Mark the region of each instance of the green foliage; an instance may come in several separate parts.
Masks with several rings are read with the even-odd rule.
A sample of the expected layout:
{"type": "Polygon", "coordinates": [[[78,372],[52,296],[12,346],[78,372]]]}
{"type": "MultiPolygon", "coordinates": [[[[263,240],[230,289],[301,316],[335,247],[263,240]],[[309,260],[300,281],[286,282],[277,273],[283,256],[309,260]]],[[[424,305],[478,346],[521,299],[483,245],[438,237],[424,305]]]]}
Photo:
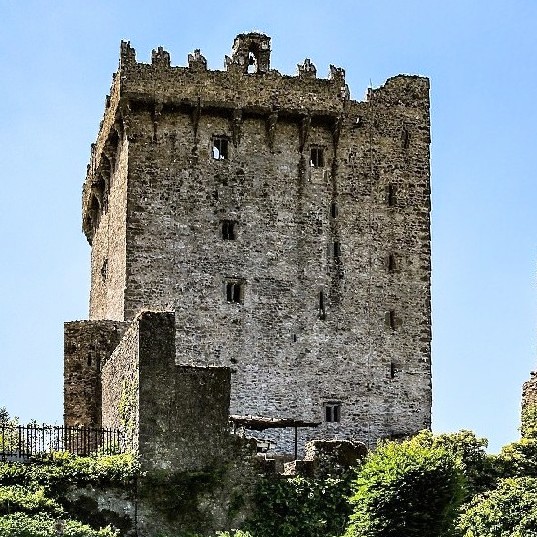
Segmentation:
{"type": "Polygon", "coordinates": [[[537,439],[531,438],[522,438],[520,441],[509,444],[503,447],[500,453],[496,458],[496,462],[499,472],[502,477],[522,477],[526,476],[537,477],[537,439]]]}
{"type": "Polygon", "coordinates": [[[216,534],[219,537],[253,537],[253,535],[252,534],[247,532],[248,531],[236,530],[233,530],[229,531],[217,531],[216,534]]]}
{"type": "Polygon", "coordinates": [[[459,520],[458,529],[460,537],[537,537],[537,479],[529,477],[502,479],[495,490],[476,496],[468,505],[459,520]]]}
{"type": "Polygon", "coordinates": [[[60,535],[63,537],[117,537],[118,533],[110,528],[104,528],[99,530],[95,530],[88,526],[72,520],[55,519],[47,514],[42,514],[30,515],[23,513],[17,513],[10,515],[0,516],[0,535],[3,537],[56,537],[60,535]]]}
{"type": "Polygon", "coordinates": [[[0,515],[5,515],[17,512],[22,512],[30,514],[42,512],[46,512],[58,515],[63,514],[63,510],[56,500],[46,497],[44,488],[39,488],[32,490],[18,485],[13,486],[0,486],[0,515]]]}
{"type": "Polygon", "coordinates": [[[0,485],[21,485],[28,486],[32,485],[43,486],[50,489],[75,485],[83,486],[87,484],[98,485],[116,484],[121,485],[133,479],[139,469],[135,457],[131,454],[127,454],[93,457],[77,457],[65,452],[59,452],[52,455],[34,460],[32,464],[10,463],[0,463],[0,485]]]}
{"type": "Polygon", "coordinates": [[[351,503],[355,506],[346,537],[399,537],[403,536],[408,537],[434,537],[442,535],[449,530],[457,513],[458,508],[465,494],[464,479],[455,459],[446,449],[438,447],[426,447],[421,444],[419,439],[411,439],[401,443],[387,442],[379,444],[376,450],[368,455],[357,477],[351,503]]]}
{"type": "Polygon", "coordinates": [[[431,449],[439,448],[448,452],[456,461],[466,480],[466,488],[468,497],[472,496],[477,493],[483,492],[493,487],[497,477],[496,458],[485,453],[488,442],[485,438],[477,438],[472,431],[464,430],[454,433],[447,433],[436,435],[429,431],[425,430],[418,433],[413,440],[422,446],[431,449]]]}
{"type": "Polygon", "coordinates": [[[265,478],[259,485],[255,496],[256,513],[246,526],[251,533],[257,537],[326,537],[342,534],[351,511],[347,498],[351,491],[351,484],[355,474],[349,470],[347,475],[322,479],[296,477],[288,479],[280,478],[265,478]]]}
{"type": "Polygon", "coordinates": [[[534,404],[530,405],[525,405],[522,410],[521,417],[521,425],[520,430],[523,438],[533,439],[537,439],[537,405],[534,404]]]}
{"type": "Polygon", "coordinates": [[[114,485],[124,487],[130,483],[139,471],[136,459],[131,454],[93,457],[77,457],[65,452],[59,452],[48,456],[34,459],[31,464],[11,463],[0,463],[0,536],[5,537],[55,537],[60,534],[66,537],[111,537],[117,535],[116,531],[109,528],[96,530],[77,521],[64,519],[65,513],[61,503],[67,504],[63,495],[72,486],[99,486],[114,485]],[[58,527],[63,532],[58,534],[58,527]]]}

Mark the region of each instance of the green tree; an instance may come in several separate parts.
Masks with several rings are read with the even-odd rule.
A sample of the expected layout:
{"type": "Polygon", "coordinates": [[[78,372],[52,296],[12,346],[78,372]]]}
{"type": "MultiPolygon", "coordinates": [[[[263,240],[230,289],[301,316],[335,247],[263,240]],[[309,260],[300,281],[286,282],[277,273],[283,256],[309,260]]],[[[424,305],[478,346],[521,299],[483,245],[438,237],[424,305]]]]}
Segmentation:
{"type": "Polygon", "coordinates": [[[369,454],[356,479],[354,495],[350,499],[355,508],[345,537],[435,537],[443,535],[451,528],[465,493],[464,478],[456,460],[448,450],[438,447],[426,447],[421,444],[419,439],[414,438],[401,443],[391,442],[381,443],[376,450],[369,454]]]}
{"type": "Polygon", "coordinates": [[[495,490],[476,496],[466,507],[458,522],[458,529],[460,537],[537,537],[537,479],[531,477],[503,478],[495,490]]]}
{"type": "Polygon", "coordinates": [[[486,438],[478,438],[473,431],[463,430],[458,432],[435,435],[430,431],[424,430],[414,437],[414,441],[427,448],[442,448],[451,454],[457,462],[466,479],[467,497],[494,488],[498,474],[495,457],[487,454],[486,449],[488,442],[486,438]]]}

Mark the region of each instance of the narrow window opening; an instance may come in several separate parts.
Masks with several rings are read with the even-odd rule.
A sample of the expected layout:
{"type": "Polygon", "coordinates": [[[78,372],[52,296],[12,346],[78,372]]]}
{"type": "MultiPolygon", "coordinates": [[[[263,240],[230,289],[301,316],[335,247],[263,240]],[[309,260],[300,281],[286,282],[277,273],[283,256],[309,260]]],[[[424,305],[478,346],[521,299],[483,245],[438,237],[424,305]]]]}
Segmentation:
{"type": "Polygon", "coordinates": [[[229,146],[228,139],[224,137],[214,137],[213,140],[212,153],[213,159],[218,160],[227,160],[229,157],[229,146]]]}
{"type": "Polygon", "coordinates": [[[236,230],[235,226],[236,222],[231,220],[224,220],[222,223],[222,238],[225,240],[235,240],[236,238],[236,230]]]}
{"type": "Polygon", "coordinates": [[[335,422],[340,422],[341,418],[341,403],[337,402],[328,402],[324,404],[325,408],[325,421],[334,423],[335,422]]]}
{"type": "Polygon", "coordinates": [[[101,277],[103,281],[106,281],[108,273],[108,259],[105,259],[102,265],[101,270],[101,277]]]}
{"type": "Polygon", "coordinates": [[[294,334],[293,333],[292,338],[293,343],[296,343],[297,341],[297,336],[298,335],[294,334]]]}
{"type": "Polygon", "coordinates": [[[396,205],[396,186],[390,183],[387,188],[386,195],[386,202],[389,207],[392,207],[396,205]]]}
{"type": "Polygon", "coordinates": [[[395,271],[396,269],[396,262],[395,257],[393,254],[389,254],[387,257],[386,263],[387,271],[390,273],[395,271]]]}
{"type": "Polygon", "coordinates": [[[410,144],[410,134],[409,130],[405,127],[403,130],[402,144],[404,149],[408,149],[408,148],[410,144]]]}
{"type": "Polygon", "coordinates": [[[321,320],[325,320],[326,318],[325,303],[324,291],[321,290],[319,293],[319,319],[321,320]]]}
{"type": "Polygon", "coordinates": [[[92,358],[91,354],[88,354],[87,359],[87,363],[88,367],[91,367],[92,365],[92,358]]]}
{"type": "Polygon", "coordinates": [[[393,330],[395,330],[396,325],[395,312],[394,310],[391,310],[385,313],[385,323],[387,327],[393,330]]]}
{"type": "Polygon", "coordinates": [[[320,168],[324,167],[324,150],[322,147],[314,146],[310,148],[310,163],[311,167],[315,167],[320,168]]]}
{"type": "Polygon", "coordinates": [[[258,62],[257,57],[254,52],[250,51],[248,55],[248,68],[247,70],[248,74],[254,74],[258,72],[258,62]]]}
{"type": "Polygon", "coordinates": [[[331,216],[332,218],[336,218],[338,215],[338,208],[337,203],[333,202],[331,205],[331,216]]]}
{"type": "Polygon", "coordinates": [[[243,303],[243,284],[239,282],[226,282],[226,296],[227,302],[232,303],[243,303]]]}
{"type": "Polygon", "coordinates": [[[341,247],[340,242],[337,242],[337,241],[333,243],[333,254],[335,258],[337,258],[341,257],[341,247]]]}

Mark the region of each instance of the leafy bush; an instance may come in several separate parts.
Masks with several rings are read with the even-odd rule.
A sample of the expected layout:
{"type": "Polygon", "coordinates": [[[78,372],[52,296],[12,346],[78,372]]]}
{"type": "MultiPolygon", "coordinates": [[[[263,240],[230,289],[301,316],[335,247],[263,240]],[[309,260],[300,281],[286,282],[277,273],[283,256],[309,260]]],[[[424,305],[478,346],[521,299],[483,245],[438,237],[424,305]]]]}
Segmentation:
{"type": "Polygon", "coordinates": [[[423,430],[414,437],[414,441],[429,449],[441,448],[450,453],[457,462],[466,479],[466,488],[468,497],[487,490],[494,487],[498,474],[495,457],[487,454],[486,449],[488,442],[485,438],[477,438],[472,431],[464,430],[454,433],[447,433],[436,435],[429,431],[423,430]]]}
{"type": "Polygon", "coordinates": [[[217,531],[216,534],[219,537],[253,537],[252,534],[247,532],[247,531],[236,530],[232,530],[230,531],[217,531]]]}
{"type": "Polygon", "coordinates": [[[74,485],[82,486],[88,484],[98,485],[109,484],[121,485],[132,480],[139,470],[135,457],[131,454],[114,455],[94,457],[76,457],[66,452],[59,452],[49,456],[34,460],[32,464],[10,463],[0,463],[0,485],[38,485],[49,489],[74,485]]]}
{"type": "Polygon", "coordinates": [[[17,485],[11,486],[0,487],[0,515],[5,515],[17,512],[24,512],[29,514],[41,512],[47,512],[59,515],[63,514],[63,509],[56,501],[46,497],[44,489],[40,488],[33,490],[17,485]]]}
{"type": "Polygon", "coordinates": [[[505,478],[510,477],[537,477],[537,439],[531,438],[522,438],[520,441],[509,444],[503,447],[500,453],[496,458],[498,470],[501,476],[505,478]]]}
{"type": "Polygon", "coordinates": [[[458,522],[458,529],[460,537],[537,537],[537,478],[523,477],[521,478],[509,478],[500,481],[498,487],[494,490],[477,496],[468,504],[458,522]]]}
{"type": "Polygon", "coordinates": [[[288,479],[266,478],[259,486],[255,497],[256,511],[254,516],[245,526],[255,537],[324,537],[342,534],[351,511],[347,499],[351,491],[351,483],[355,473],[350,471],[345,476],[320,479],[297,477],[288,479]]]}
{"type": "Polygon", "coordinates": [[[379,444],[376,450],[368,455],[357,477],[351,502],[354,506],[354,512],[351,517],[351,523],[346,533],[347,537],[367,536],[398,537],[437,537],[449,530],[457,514],[457,510],[465,494],[464,479],[456,460],[447,450],[439,447],[426,447],[421,444],[419,439],[414,438],[401,443],[387,442],[379,444]]]}
{"type": "Polygon", "coordinates": [[[132,455],[122,455],[91,457],[76,457],[63,451],[49,456],[33,459],[32,464],[10,463],[0,463],[0,516],[0,537],[55,537],[60,534],[66,537],[112,537],[118,533],[110,528],[96,530],[77,521],[57,519],[65,514],[60,502],[67,506],[64,494],[72,486],[80,487],[90,484],[94,486],[109,485],[124,486],[133,480],[139,470],[137,462],[132,455]]]}
{"type": "Polygon", "coordinates": [[[10,515],[0,516],[0,535],[3,537],[56,537],[61,534],[64,537],[117,537],[118,533],[109,527],[98,530],[95,530],[88,526],[72,520],[67,520],[55,519],[47,514],[42,514],[30,515],[23,513],[17,513],[10,515]]]}
{"type": "Polygon", "coordinates": [[[531,405],[526,405],[522,408],[521,419],[521,426],[520,428],[522,438],[528,438],[537,439],[537,405],[533,404],[531,405]]]}

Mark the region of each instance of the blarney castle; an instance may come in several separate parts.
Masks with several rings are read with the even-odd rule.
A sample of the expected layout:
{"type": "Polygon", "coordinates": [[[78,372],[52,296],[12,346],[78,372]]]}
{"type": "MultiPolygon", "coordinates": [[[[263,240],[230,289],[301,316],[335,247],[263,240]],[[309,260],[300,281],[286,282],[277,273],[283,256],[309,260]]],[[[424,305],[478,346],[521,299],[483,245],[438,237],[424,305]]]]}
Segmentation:
{"type": "Polygon", "coordinates": [[[378,438],[403,436],[431,426],[430,163],[429,80],[420,76],[398,75],[377,89],[369,88],[364,101],[351,99],[343,68],[330,66],[329,78],[318,78],[316,66],[308,59],[298,65],[297,76],[283,75],[271,67],[271,39],[262,33],[238,34],[223,70],[210,70],[199,49],[188,55],[188,67],[171,66],[169,53],[158,47],[150,64],[140,63],[128,41],[121,44],[119,70],[115,73],[83,187],[82,226],[91,248],[91,283],[89,320],[65,323],[65,424],[125,428],[143,460],[166,467],[195,468],[228,442],[230,422],[257,438],[258,448],[277,454],[302,453],[305,442],[312,439],[358,440],[372,446],[378,438]]]}

